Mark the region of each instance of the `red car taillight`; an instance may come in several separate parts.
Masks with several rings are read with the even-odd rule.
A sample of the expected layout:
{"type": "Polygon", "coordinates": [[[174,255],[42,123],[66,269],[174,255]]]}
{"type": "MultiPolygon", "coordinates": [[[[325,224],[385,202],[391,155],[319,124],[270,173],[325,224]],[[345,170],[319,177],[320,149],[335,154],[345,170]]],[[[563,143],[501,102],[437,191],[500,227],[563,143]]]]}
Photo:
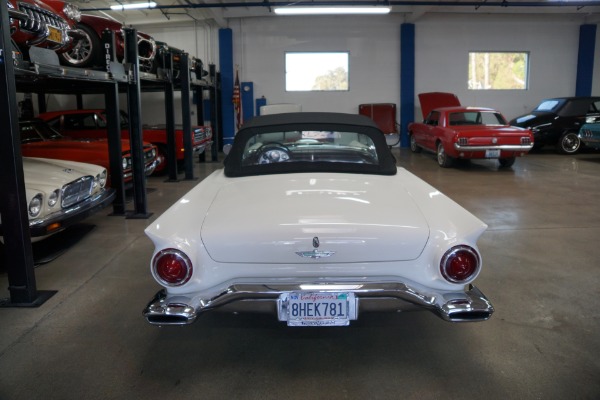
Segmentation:
{"type": "Polygon", "coordinates": [[[447,251],[442,258],[440,265],[440,270],[444,278],[450,282],[455,283],[462,283],[467,281],[477,273],[480,267],[480,257],[476,250],[469,246],[463,245],[459,246],[456,246],[447,251]]]}
{"type": "Polygon", "coordinates": [[[186,254],[176,249],[166,249],[157,253],[154,257],[152,263],[153,272],[160,282],[166,286],[179,286],[188,282],[191,277],[193,269],[192,264],[186,254]]]}

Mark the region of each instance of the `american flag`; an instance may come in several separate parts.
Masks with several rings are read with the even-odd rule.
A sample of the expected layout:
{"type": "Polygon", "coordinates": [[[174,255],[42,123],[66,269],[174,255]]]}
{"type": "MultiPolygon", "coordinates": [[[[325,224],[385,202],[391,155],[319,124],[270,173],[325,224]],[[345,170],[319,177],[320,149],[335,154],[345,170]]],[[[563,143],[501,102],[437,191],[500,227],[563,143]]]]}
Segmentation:
{"type": "Polygon", "coordinates": [[[236,131],[239,130],[243,122],[242,109],[241,98],[240,85],[238,71],[236,68],[236,73],[234,85],[233,90],[233,95],[232,100],[234,105],[234,109],[236,124],[236,131]]]}

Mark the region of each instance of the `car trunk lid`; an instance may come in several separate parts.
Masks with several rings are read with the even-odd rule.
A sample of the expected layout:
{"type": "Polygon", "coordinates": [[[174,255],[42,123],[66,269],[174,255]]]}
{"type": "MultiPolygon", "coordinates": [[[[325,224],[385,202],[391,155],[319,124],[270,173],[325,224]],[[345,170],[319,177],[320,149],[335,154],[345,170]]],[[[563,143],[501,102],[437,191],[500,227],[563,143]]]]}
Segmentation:
{"type": "Polygon", "coordinates": [[[419,208],[404,187],[390,185],[390,177],[358,175],[320,174],[296,174],[287,176],[275,175],[251,178],[224,186],[216,196],[206,216],[201,231],[201,237],[207,251],[215,261],[229,263],[316,263],[383,262],[415,259],[420,255],[429,237],[429,227],[419,208]]]}

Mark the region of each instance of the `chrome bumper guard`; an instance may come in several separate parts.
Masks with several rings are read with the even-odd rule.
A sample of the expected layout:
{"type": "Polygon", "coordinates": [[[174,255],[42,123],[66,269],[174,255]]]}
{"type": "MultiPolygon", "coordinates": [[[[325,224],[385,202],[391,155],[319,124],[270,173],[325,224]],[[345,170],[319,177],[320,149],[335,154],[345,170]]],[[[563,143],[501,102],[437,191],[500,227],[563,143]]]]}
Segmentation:
{"type": "Polygon", "coordinates": [[[529,151],[533,148],[533,144],[523,145],[490,145],[478,146],[460,145],[455,142],[454,147],[457,151],[474,151],[499,150],[503,151],[524,152],[529,151]]]}
{"type": "MultiPolygon", "coordinates": [[[[467,290],[455,292],[435,291],[428,289],[417,289],[402,282],[381,281],[377,283],[371,282],[323,284],[319,282],[311,286],[310,292],[352,292],[358,300],[360,314],[361,310],[361,302],[372,302],[370,310],[385,311],[396,311],[414,308],[428,309],[447,322],[464,322],[483,321],[489,319],[494,311],[493,306],[481,291],[470,284],[467,290]],[[395,300],[394,305],[390,308],[389,301],[395,300]],[[316,291],[314,287],[324,287],[316,291]]],[[[228,286],[224,291],[209,299],[205,299],[183,295],[169,295],[164,289],[158,292],[143,311],[144,316],[151,325],[183,325],[193,323],[199,314],[241,302],[251,302],[256,306],[268,303],[273,306],[271,310],[276,310],[276,303],[281,294],[302,291],[307,291],[304,284],[263,284],[241,283],[228,286]]]]}

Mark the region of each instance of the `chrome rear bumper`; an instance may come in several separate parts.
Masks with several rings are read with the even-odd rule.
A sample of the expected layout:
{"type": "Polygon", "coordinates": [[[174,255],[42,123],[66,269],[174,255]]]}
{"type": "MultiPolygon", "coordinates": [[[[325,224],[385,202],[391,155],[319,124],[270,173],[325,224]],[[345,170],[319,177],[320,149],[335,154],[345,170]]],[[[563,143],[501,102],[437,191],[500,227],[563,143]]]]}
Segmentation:
{"type": "Polygon", "coordinates": [[[533,147],[533,143],[525,145],[491,145],[493,144],[487,145],[476,146],[466,145],[460,145],[455,142],[454,147],[457,151],[475,151],[498,150],[504,151],[525,152],[530,151],[533,147]]]}
{"type": "Polygon", "coordinates": [[[169,295],[164,289],[159,291],[144,310],[143,314],[149,323],[156,325],[183,325],[193,323],[199,314],[212,310],[237,311],[235,310],[277,312],[276,304],[280,294],[300,291],[321,292],[336,292],[341,291],[354,293],[358,300],[359,312],[366,311],[401,311],[420,308],[431,311],[446,321],[455,322],[483,321],[489,319],[494,310],[491,303],[479,289],[470,285],[467,290],[455,292],[433,291],[429,289],[417,289],[402,282],[392,282],[385,280],[380,282],[369,282],[317,283],[309,285],[311,289],[306,289],[307,284],[270,284],[238,283],[228,286],[224,291],[209,299],[183,295],[169,295]]]}

